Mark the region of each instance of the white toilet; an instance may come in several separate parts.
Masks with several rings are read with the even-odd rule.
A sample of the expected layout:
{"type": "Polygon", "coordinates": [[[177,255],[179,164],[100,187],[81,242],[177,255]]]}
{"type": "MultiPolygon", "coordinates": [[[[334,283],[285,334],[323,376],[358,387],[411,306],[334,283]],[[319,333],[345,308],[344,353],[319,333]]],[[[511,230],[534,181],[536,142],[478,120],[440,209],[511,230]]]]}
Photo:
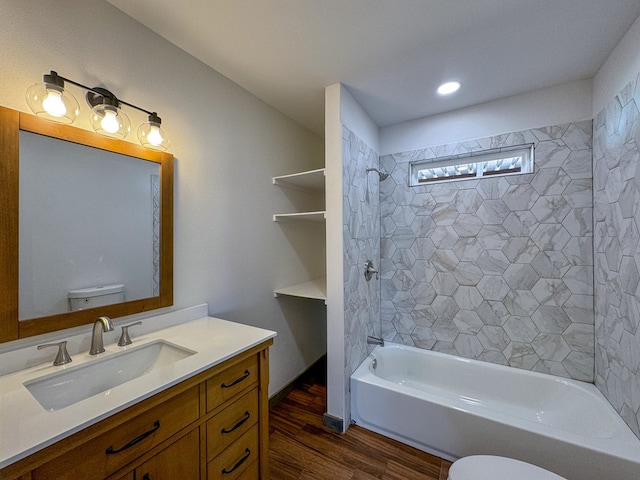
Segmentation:
{"type": "Polygon", "coordinates": [[[525,462],[505,457],[486,455],[476,455],[462,458],[454,462],[449,471],[449,480],[567,480],[563,477],[561,477],[549,471],[525,462]]]}
{"type": "Polygon", "coordinates": [[[68,291],[68,298],[70,311],[76,311],[101,306],[124,302],[125,298],[123,284],[115,284],[113,285],[108,285],[92,287],[68,291]]]}

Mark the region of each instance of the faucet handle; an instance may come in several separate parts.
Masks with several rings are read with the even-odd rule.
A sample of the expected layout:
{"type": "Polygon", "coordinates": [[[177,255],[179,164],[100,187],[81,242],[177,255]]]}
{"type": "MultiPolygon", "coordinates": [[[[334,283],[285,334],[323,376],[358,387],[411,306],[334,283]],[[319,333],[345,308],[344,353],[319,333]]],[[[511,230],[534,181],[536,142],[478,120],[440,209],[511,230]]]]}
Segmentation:
{"type": "Polygon", "coordinates": [[[119,340],[117,345],[120,346],[126,346],[132,344],[132,341],[129,335],[128,331],[129,327],[140,325],[143,323],[139,321],[125,326],[120,327],[122,328],[122,332],[119,340]]]}
{"type": "Polygon", "coordinates": [[[376,280],[379,280],[379,270],[375,269],[371,260],[367,260],[364,265],[364,276],[367,281],[370,281],[374,273],[375,273],[376,277],[376,280]]]}
{"type": "Polygon", "coordinates": [[[58,352],[54,360],[53,365],[56,366],[63,365],[72,362],[72,359],[69,354],[66,347],[68,341],[62,341],[62,342],[46,344],[38,345],[37,348],[39,350],[50,347],[58,347],[58,352]]]}

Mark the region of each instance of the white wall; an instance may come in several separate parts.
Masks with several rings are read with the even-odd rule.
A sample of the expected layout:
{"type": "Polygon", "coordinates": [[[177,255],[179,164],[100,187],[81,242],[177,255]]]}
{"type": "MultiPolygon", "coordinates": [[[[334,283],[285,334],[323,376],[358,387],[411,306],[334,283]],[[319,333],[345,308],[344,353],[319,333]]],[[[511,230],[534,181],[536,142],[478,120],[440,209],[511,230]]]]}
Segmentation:
{"type": "Polygon", "coordinates": [[[364,109],[356,101],[345,86],[340,84],[335,84],[340,86],[340,115],[342,124],[357,135],[364,142],[377,152],[379,149],[379,128],[364,109]]]}
{"type": "Polygon", "coordinates": [[[636,77],[640,71],[640,56],[638,47],[640,44],[640,16],[634,23],[606,61],[601,67],[593,79],[593,118],[627,85],[627,83],[636,77]]]}
{"type": "MultiPolygon", "coordinates": [[[[62,0],[55,2],[28,0],[3,0],[0,4],[0,45],[0,105],[27,111],[24,94],[28,86],[40,80],[50,70],[90,86],[104,85],[124,100],[158,112],[172,137],[171,151],[176,156],[174,283],[176,308],[208,301],[211,315],[275,330],[279,333],[271,352],[271,393],[276,392],[325,352],[326,325],[318,317],[323,307],[311,302],[274,299],[272,289],[323,275],[324,270],[323,241],[316,235],[286,231],[272,221],[272,213],[292,211],[292,201],[272,183],[270,177],[323,166],[323,140],[279,113],[249,93],[101,0],[62,0]]],[[[144,116],[128,109],[133,126],[145,120],[144,116]]],[[[90,129],[85,108],[77,126],[90,129]]],[[[82,91],[73,91],[84,108],[82,91]]]]}
{"type": "Polygon", "coordinates": [[[362,140],[376,151],[379,145],[378,128],[371,118],[353,98],[344,85],[337,83],[325,88],[325,140],[326,192],[327,264],[327,349],[328,356],[327,371],[327,414],[343,421],[343,429],[347,429],[349,418],[349,373],[346,359],[345,328],[344,238],[343,207],[345,168],[344,162],[348,159],[343,155],[343,126],[354,132],[362,140]]]}
{"type": "Polygon", "coordinates": [[[326,206],[327,312],[327,414],[340,419],[344,419],[345,409],[345,398],[344,373],[345,357],[344,334],[343,231],[343,176],[341,105],[340,100],[343,87],[338,83],[325,88],[325,149],[326,187],[326,206]]]}
{"type": "Polygon", "coordinates": [[[380,155],[420,149],[429,146],[439,145],[486,137],[504,133],[572,122],[591,118],[592,81],[588,79],[568,83],[541,90],[526,93],[441,114],[380,128],[380,155]]]}

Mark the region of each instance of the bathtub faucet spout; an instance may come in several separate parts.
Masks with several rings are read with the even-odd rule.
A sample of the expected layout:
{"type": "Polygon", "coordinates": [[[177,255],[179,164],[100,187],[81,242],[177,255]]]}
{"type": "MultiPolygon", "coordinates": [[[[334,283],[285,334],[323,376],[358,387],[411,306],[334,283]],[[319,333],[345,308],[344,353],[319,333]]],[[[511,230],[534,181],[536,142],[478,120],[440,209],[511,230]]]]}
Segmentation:
{"type": "Polygon", "coordinates": [[[384,346],[384,340],[381,338],[373,336],[368,336],[367,339],[367,344],[377,345],[382,346],[384,346]]]}

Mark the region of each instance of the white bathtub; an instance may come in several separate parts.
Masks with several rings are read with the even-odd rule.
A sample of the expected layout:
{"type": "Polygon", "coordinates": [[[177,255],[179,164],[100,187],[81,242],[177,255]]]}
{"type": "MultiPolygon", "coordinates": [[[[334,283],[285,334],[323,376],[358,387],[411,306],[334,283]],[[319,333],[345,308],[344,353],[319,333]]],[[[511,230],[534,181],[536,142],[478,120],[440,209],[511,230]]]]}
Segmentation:
{"type": "Polygon", "coordinates": [[[405,346],[387,343],[384,347],[377,347],[351,376],[351,396],[352,420],[359,425],[441,457],[451,460],[474,454],[501,455],[522,460],[550,470],[570,480],[640,480],[640,441],[622,420],[596,387],[590,384],[405,346]]]}

